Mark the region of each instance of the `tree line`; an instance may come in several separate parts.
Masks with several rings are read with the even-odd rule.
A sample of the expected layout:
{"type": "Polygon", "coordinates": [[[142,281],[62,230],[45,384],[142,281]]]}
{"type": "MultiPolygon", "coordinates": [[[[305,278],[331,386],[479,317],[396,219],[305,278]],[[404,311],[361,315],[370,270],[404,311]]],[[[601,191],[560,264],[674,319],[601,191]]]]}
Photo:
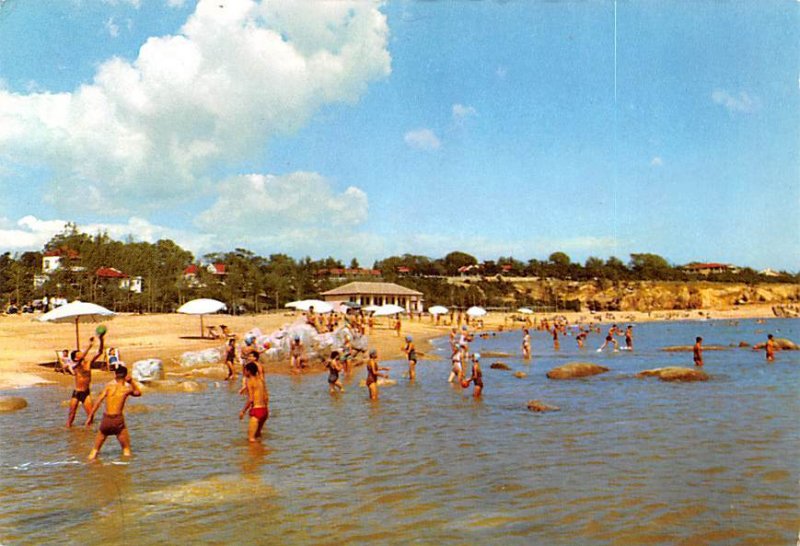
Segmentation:
{"type": "MultiPolygon", "coordinates": [[[[49,240],[41,251],[0,254],[0,301],[4,309],[11,302],[20,306],[47,296],[91,301],[121,312],[171,312],[186,301],[200,297],[214,298],[226,302],[232,313],[256,312],[283,307],[288,301],[316,297],[320,293],[352,280],[361,280],[358,261],[353,257],[347,269],[343,262],[332,257],[316,260],[306,257],[299,260],[280,253],[261,256],[245,249],[207,254],[199,259],[169,239],[153,243],[111,239],[105,232],[92,235],[79,231],[74,224],[67,224],[64,229],[49,240]],[[102,267],[113,267],[132,277],[142,277],[143,290],[139,294],[121,286],[118,279],[103,278],[95,274],[102,267]],[[63,255],[61,267],[42,277],[42,257],[54,251],[63,255]],[[183,273],[189,265],[219,263],[225,265],[225,275],[217,275],[199,266],[195,277],[187,278],[183,273]],[[33,284],[38,274],[40,283],[33,284]]],[[[437,259],[409,254],[389,257],[375,262],[372,269],[381,271],[381,279],[421,291],[425,301],[460,307],[475,305],[498,306],[511,304],[548,305],[549,301],[533,301],[521,294],[505,279],[512,277],[608,282],[643,281],[687,281],[698,279],[657,254],[633,253],[627,263],[614,256],[604,259],[590,256],[583,264],[575,262],[564,252],[554,252],[545,260],[531,259],[525,262],[508,256],[481,262],[466,252],[455,251],[437,259]],[[449,279],[462,275],[468,280],[454,284],[449,279]]],[[[745,266],[738,271],[713,274],[701,278],[707,281],[756,283],[771,282],[800,283],[800,275],[783,272],[776,276],[765,276],[745,266]]],[[[366,270],[363,277],[375,280],[366,270]]]]}

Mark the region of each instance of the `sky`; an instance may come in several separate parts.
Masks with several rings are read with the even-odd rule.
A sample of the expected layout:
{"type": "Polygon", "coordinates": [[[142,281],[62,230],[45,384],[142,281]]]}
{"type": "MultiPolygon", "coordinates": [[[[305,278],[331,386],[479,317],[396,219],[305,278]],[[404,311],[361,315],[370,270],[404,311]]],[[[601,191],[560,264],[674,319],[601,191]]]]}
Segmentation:
{"type": "Polygon", "coordinates": [[[800,1],[522,1],[419,1],[93,0],[0,0],[0,251],[38,250],[70,220],[83,231],[145,241],[170,238],[198,255],[244,247],[262,255],[285,253],[295,257],[358,259],[362,265],[404,252],[438,258],[456,249],[486,260],[508,255],[524,261],[564,251],[575,261],[644,252],[659,254],[675,265],[699,260],[800,272],[800,1]]]}

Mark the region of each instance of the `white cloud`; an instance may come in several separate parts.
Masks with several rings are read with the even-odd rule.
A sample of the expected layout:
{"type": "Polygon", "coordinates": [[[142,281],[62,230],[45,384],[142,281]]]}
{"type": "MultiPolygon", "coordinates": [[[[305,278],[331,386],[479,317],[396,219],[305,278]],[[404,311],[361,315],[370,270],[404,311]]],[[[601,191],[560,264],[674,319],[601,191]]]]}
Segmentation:
{"type": "Polygon", "coordinates": [[[730,93],[726,90],[717,89],[712,92],[711,97],[714,103],[724,106],[729,112],[750,113],[754,113],[760,109],[760,102],[757,98],[751,97],[743,91],[736,95],[730,93]]]}
{"type": "Polygon", "coordinates": [[[663,166],[663,159],[659,156],[655,156],[650,160],[650,165],[654,167],[659,167],[663,166]]]}
{"type": "Polygon", "coordinates": [[[426,150],[438,150],[441,146],[441,142],[432,130],[425,128],[413,130],[406,133],[404,136],[405,143],[415,149],[426,150]]]}
{"type": "Polygon", "coordinates": [[[75,206],[109,214],[142,214],[212,190],[208,169],[232,163],[260,152],[271,137],[296,131],[324,104],[357,101],[371,81],[389,74],[388,23],[374,2],[312,2],[236,0],[201,0],[178,34],[148,38],[133,61],[113,57],[100,65],[92,81],[69,93],[15,93],[0,89],[0,148],[10,160],[47,168],[54,175],[48,192],[54,204],[67,210],[75,206]]]}
{"type": "Polygon", "coordinates": [[[109,17],[104,24],[104,27],[110,36],[116,38],[119,34],[119,27],[114,21],[114,17],[109,17]]]}
{"type": "Polygon", "coordinates": [[[457,103],[452,106],[452,116],[454,120],[458,123],[470,117],[478,115],[475,108],[470,106],[466,106],[457,103]]]}

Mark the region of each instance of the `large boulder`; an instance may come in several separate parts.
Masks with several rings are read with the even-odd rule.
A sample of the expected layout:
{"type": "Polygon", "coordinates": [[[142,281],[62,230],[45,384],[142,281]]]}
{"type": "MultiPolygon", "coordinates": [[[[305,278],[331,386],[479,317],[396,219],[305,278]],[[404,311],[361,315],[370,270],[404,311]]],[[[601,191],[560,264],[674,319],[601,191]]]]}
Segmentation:
{"type": "Polygon", "coordinates": [[[531,400],[527,403],[527,407],[531,412],[536,412],[560,411],[559,407],[549,405],[539,400],[531,400]]]}
{"type": "Polygon", "coordinates": [[[7,412],[16,411],[24,408],[28,406],[26,399],[21,397],[3,396],[0,399],[0,413],[7,412]]]}
{"type": "MultiPolygon", "coordinates": [[[[781,350],[800,350],[800,346],[790,340],[783,338],[774,338],[773,340],[776,349],[781,350]]],[[[755,344],[752,349],[760,350],[765,348],[766,342],[755,344]]]]}
{"type": "Polygon", "coordinates": [[[132,378],[138,382],[143,383],[163,379],[164,375],[163,364],[161,360],[156,358],[151,358],[137,361],[133,364],[133,368],[131,374],[132,378]]]}
{"type": "Polygon", "coordinates": [[[508,370],[512,369],[506,363],[500,362],[495,362],[490,365],[490,369],[508,370]]]}
{"type": "Polygon", "coordinates": [[[642,371],[635,376],[640,378],[649,377],[657,377],[664,381],[679,381],[683,382],[698,381],[706,381],[710,377],[702,370],[697,368],[675,367],[665,367],[642,371]]]}
{"type": "Polygon", "coordinates": [[[610,371],[609,368],[592,363],[582,362],[574,362],[551,369],[546,375],[550,379],[571,379],[592,376],[610,371]]]}

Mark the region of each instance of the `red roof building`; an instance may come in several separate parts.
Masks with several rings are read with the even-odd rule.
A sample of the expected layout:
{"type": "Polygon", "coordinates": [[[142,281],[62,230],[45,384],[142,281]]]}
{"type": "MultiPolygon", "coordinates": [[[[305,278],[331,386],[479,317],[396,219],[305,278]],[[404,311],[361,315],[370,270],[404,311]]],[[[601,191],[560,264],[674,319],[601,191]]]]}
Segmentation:
{"type": "Polygon", "coordinates": [[[129,275],[126,274],[115,268],[101,267],[96,272],[96,276],[102,278],[116,278],[118,279],[129,278],[129,275]]]}

